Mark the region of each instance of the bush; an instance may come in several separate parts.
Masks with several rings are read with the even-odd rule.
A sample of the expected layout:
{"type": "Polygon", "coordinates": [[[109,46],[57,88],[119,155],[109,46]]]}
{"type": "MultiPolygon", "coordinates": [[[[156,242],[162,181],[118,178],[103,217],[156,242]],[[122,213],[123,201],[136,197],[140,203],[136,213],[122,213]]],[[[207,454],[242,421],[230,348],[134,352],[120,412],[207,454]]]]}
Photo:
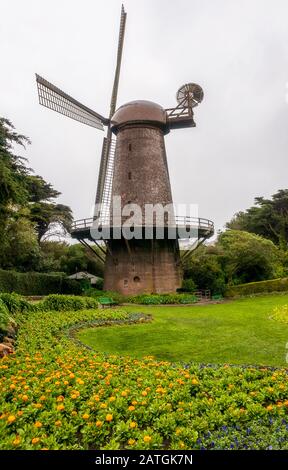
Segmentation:
{"type": "Polygon", "coordinates": [[[55,295],[49,295],[41,302],[37,306],[38,310],[42,310],[49,311],[47,310],[58,311],[70,311],[68,310],[74,311],[88,309],[93,309],[98,308],[98,304],[97,300],[90,297],[73,296],[55,295]]]}
{"type": "Polygon", "coordinates": [[[178,292],[194,292],[197,288],[195,283],[193,279],[191,278],[187,279],[183,279],[182,285],[181,289],[178,289],[178,292]]]}
{"type": "Polygon", "coordinates": [[[127,297],[126,302],[149,305],[172,304],[193,303],[197,301],[196,296],[189,294],[141,294],[143,295],[127,297]]]}
{"type": "Polygon", "coordinates": [[[7,293],[15,292],[19,294],[27,296],[30,295],[45,295],[57,293],[80,295],[82,292],[82,286],[77,281],[66,278],[65,275],[59,274],[27,273],[20,273],[13,271],[0,270],[0,292],[9,292],[7,293]]]}
{"type": "Polygon", "coordinates": [[[1,294],[0,295],[0,299],[5,305],[9,312],[13,315],[18,312],[24,312],[36,310],[33,308],[33,304],[30,303],[19,295],[15,293],[3,293],[1,294]]]}
{"type": "Polygon", "coordinates": [[[255,282],[244,284],[240,284],[236,286],[231,286],[226,289],[225,294],[226,297],[232,297],[244,295],[251,295],[261,293],[265,293],[283,291],[288,291],[288,278],[281,278],[279,279],[275,279],[263,281],[255,282]]]}

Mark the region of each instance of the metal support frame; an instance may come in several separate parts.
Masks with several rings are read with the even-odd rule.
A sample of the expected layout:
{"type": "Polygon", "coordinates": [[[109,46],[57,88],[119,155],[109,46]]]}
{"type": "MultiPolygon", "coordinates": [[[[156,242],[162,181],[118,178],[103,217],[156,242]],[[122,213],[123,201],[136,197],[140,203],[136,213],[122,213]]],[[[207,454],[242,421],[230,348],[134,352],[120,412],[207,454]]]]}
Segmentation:
{"type": "Polygon", "coordinates": [[[90,250],[93,254],[97,256],[97,257],[101,262],[101,263],[105,264],[105,260],[98,254],[100,253],[98,253],[83,239],[79,239],[79,241],[82,245],[90,250]]]}

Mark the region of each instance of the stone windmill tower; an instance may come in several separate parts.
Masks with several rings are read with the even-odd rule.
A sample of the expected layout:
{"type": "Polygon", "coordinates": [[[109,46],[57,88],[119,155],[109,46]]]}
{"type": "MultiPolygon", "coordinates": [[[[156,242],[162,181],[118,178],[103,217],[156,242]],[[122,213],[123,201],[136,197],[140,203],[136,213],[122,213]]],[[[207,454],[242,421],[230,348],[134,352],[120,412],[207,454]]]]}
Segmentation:
{"type": "MultiPolygon", "coordinates": [[[[172,196],[165,147],[164,136],[173,129],[196,126],[193,117],[193,108],[203,100],[203,92],[200,86],[192,83],[182,86],[177,93],[177,104],[174,108],[164,109],[158,104],[148,101],[134,101],[123,105],[116,110],[116,104],[126,21],[126,14],[122,5],[116,70],[108,119],[83,105],[38,75],[36,76],[40,104],[83,123],[101,129],[107,125],[107,135],[104,139],[100,164],[96,197],[96,210],[93,218],[78,220],[73,223],[71,234],[94,253],[104,264],[104,289],[127,294],[173,292],[181,286],[182,278],[179,244],[179,238],[195,238],[194,248],[214,233],[214,224],[207,219],[187,217],[178,217],[174,214],[172,196]],[[147,216],[146,206],[164,208],[160,223],[153,210],[147,216]],[[96,252],[90,242],[97,246],[96,252]]],[[[189,256],[188,250],[184,256],[189,256]]]]}

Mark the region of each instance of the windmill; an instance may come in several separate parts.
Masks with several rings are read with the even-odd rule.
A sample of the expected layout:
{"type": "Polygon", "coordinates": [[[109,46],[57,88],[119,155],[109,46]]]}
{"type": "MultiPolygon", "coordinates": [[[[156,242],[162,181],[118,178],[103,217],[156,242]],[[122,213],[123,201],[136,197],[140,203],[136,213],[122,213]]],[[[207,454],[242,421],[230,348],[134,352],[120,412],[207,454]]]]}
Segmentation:
{"type": "MultiPolygon", "coordinates": [[[[154,102],[137,100],[116,108],[126,20],[126,13],[122,4],[115,76],[111,98],[109,117],[107,118],[85,106],[40,76],[36,75],[39,100],[40,104],[61,114],[102,131],[107,126],[107,133],[103,140],[95,203],[96,210],[93,218],[75,221],[72,226],[71,235],[92,251],[105,266],[103,288],[128,294],[147,292],[172,292],[181,286],[181,265],[179,245],[179,239],[184,238],[188,228],[195,238],[193,249],[214,234],[214,224],[210,220],[190,217],[178,217],[173,213],[169,223],[163,222],[164,235],[160,240],[156,235],[154,218],[150,224],[153,232],[147,230],[147,223],[142,216],[138,224],[141,236],[132,237],[122,230],[128,217],[121,216],[116,228],[112,218],[112,197],[120,197],[120,209],[136,203],[142,210],[146,204],[167,206],[173,203],[164,140],[164,135],[174,129],[189,127],[195,127],[192,110],[203,100],[203,90],[199,85],[192,83],[186,84],[179,89],[176,96],[177,105],[166,110],[154,102]],[[176,237],[169,239],[168,230],[171,221],[176,230],[176,237]],[[94,251],[90,242],[95,243],[98,249],[94,251]]],[[[185,252],[184,258],[190,256],[191,250],[185,252]]]]}

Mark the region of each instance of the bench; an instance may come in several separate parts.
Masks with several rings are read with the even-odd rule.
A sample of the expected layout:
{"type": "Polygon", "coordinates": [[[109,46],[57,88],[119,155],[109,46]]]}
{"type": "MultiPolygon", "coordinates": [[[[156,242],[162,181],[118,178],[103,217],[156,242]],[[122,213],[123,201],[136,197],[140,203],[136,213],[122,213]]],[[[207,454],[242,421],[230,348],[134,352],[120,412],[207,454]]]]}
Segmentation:
{"type": "Polygon", "coordinates": [[[112,298],[108,297],[100,297],[99,299],[98,297],[98,302],[99,308],[112,307],[110,306],[117,305],[117,301],[116,303],[112,298]]]}

